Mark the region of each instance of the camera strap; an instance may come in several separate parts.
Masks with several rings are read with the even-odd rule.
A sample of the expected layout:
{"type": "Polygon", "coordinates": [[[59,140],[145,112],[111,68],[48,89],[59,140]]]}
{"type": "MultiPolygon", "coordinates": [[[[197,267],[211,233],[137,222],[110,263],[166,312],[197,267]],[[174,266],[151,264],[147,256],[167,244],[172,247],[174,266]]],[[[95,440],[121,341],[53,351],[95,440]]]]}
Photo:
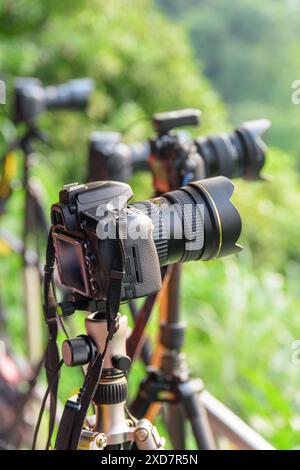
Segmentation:
{"type": "Polygon", "coordinates": [[[57,436],[55,447],[58,450],[77,450],[81,433],[89,406],[96,392],[101,376],[103,367],[104,359],[109,341],[111,340],[118,327],[118,314],[121,295],[122,279],[124,274],[123,267],[123,260],[124,258],[122,245],[118,234],[116,240],[111,240],[111,262],[109,287],[106,304],[106,315],[108,326],[108,331],[104,351],[100,352],[89,366],[87,372],[84,382],[77,397],[77,401],[68,400],[65,407],[61,420],[57,436]]]}
{"type": "Polygon", "coordinates": [[[46,262],[44,268],[44,315],[48,330],[48,342],[45,355],[45,364],[46,374],[48,385],[51,381],[50,398],[50,410],[48,436],[47,444],[51,443],[50,442],[54,427],[56,415],[58,386],[60,374],[58,365],[60,361],[58,346],[57,342],[58,330],[57,316],[56,301],[52,283],[52,276],[54,268],[55,256],[55,251],[53,242],[52,231],[50,230],[48,238],[46,254],[46,262]]]}

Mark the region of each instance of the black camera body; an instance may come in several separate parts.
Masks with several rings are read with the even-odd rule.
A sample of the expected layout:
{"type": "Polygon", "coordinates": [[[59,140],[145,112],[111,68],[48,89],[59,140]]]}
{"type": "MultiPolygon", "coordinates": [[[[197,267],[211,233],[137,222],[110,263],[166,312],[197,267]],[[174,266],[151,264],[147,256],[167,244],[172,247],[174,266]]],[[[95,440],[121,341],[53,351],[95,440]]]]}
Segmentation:
{"type": "Polygon", "coordinates": [[[121,134],[117,132],[107,131],[98,131],[92,133],[90,137],[88,161],[88,181],[103,180],[112,180],[124,182],[128,181],[135,171],[149,170],[148,161],[150,150],[148,142],[140,143],[129,145],[123,142],[121,134]]]}
{"type": "Polygon", "coordinates": [[[58,85],[47,86],[45,87],[39,79],[28,77],[20,77],[15,80],[14,87],[14,122],[18,123],[22,122],[33,123],[37,117],[45,111],[51,109],[70,109],[75,110],[83,109],[87,106],[88,100],[94,87],[94,83],[92,79],[86,78],[74,79],[58,85]]]}
{"type": "Polygon", "coordinates": [[[181,110],[155,114],[153,117],[153,125],[158,135],[150,140],[150,147],[151,151],[149,159],[149,165],[152,173],[154,186],[156,194],[161,194],[165,192],[174,190],[192,181],[203,179],[205,177],[203,161],[194,142],[185,133],[177,133],[171,132],[173,129],[184,126],[190,126],[199,125],[201,113],[198,109],[186,109],[181,110]]]}
{"type": "Polygon", "coordinates": [[[126,301],[155,293],[161,288],[161,276],[159,260],[152,234],[153,227],[151,219],[142,211],[132,206],[126,206],[132,195],[132,190],[127,184],[107,181],[84,184],[73,184],[64,186],[59,195],[59,202],[53,205],[51,210],[52,232],[56,256],[58,271],[61,283],[83,297],[98,300],[106,300],[110,281],[112,241],[116,239],[122,244],[124,273],[122,287],[121,300],[126,301]],[[135,238],[128,235],[128,227],[136,226],[147,236],[135,238]],[[120,217],[121,212],[125,218],[120,217]],[[115,234],[111,230],[116,230],[115,234]]]}

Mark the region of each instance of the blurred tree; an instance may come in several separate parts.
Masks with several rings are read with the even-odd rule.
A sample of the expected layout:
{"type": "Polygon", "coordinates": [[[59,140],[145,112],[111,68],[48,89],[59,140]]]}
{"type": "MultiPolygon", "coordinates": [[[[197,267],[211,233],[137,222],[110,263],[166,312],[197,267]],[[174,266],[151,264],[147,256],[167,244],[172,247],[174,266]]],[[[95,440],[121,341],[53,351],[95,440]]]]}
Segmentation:
{"type": "MultiPolygon", "coordinates": [[[[16,75],[38,76],[47,84],[82,76],[90,76],[96,80],[96,89],[88,115],[69,113],[49,113],[42,117],[42,126],[50,134],[53,145],[51,149],[40,148],[49,158],[40,155],[32,175],[43,183],[45,201],[47,206],[56,199],[61,183],[85,180],[88,131],[99,127],[122,130],[136,119],[158,111],[190,106],[204,110],[202,132],[223,130],[226,124],[224,106],[204,76],[200,61],[198,69],[185,34],[180,26],[173,25],[160,13],[154,9],[150,0],[109,0],[76,0],[2,0],[0,4],[0,69],[8,84],[8,106],[0,110],[7,123],[11,103],[9,89],[16,75]]],[[[300,334],[298,316],[300,307],[299,290],[299,234],[300,230],[299,207],[300,191],[293,158],[276,150],[269,153],[267,173],[273,176],[273,183],[239,183],[234,197],[244,222],[242,243],[246,249],[238,256],[206,263],[188,263],[185,267],[182,295],[184,315],[189,325],[186,347],[193,372],[202,376],[210,389],[223,399],[281,449],[296,446],[297,415],[300,405],[298,377],[299,369],[290,362],[291,344],[300,334]]],[[[300,14],[281,0],[252,0],[184,0],[160,0],[178,19],[184,16],[192,38],[198,59],[203,60],[206,72],[229,103],[234,121],[267,115],[274,121],[273,140],[288,148],[298,149],[299,109],[290,105],[291,79],[298,78],[299,30],[294,30],[300,14]]],[[[24,317],[19,296],[20,264],[12,255],[1,261],[1,279],[6,279],[5,292],[14,347],[20,349],[24,317]]],[[[15,190],[5,217],[4,226],[16,234],[20,228],[22,206],[22,191],[15,190]]],[[[151,194],[150,175],[140,174],[134,177],[134,189],[140,198],[151,194]]],[[[129,140],[145,138],[151,131],[151,126],[142,122],[125,135],[129,140]]],[[[64,400],[74,385],[73,370],[64,373],[62,396],[64,400]]],[[[130,377],[138,383],[139,376],[134,373],[130,377]]]]}
{"type": "Polygon", "coordinates": [[[270,133],[270,140],[280,147],[300,153],[300,142],[298,138],[300,122],[299,108],[291,103],[292,82],[300,77],[300,65],[298,59],[300,52],[300,5],[298,1],[278,0],[230,0],[191,0],[185,3],[179,1],[157,0],[171,15],[182,20],[188,30],[197,57],[204,66],[205,74],[213,83],[228,105],[234,122],[265,115],[273,121],[273,127],[270,133]]]}
{"type": "MultiPolygon", "coordinates": [[[[152,8],[150,0],[139,0],[138,9],[134,0],[115,0],[108,2],[96,0],[74,2],[70,0],[45,2],[34,0],[4,0],[0,6],[0,27],[1,33],[0,56],[0,67],[9,84],[16,75],[38,76],[46,83],[55,83],[75,77],[90,76],[96,80],[96,90],[88,117],[95,121],[88,128],[107,125],[118,130],[125,128],[134,120],[142,116],[148,116],[157,111],[191,106],[201,108],[204,112],[206,129],[224,127],[224,109],[217,95],[206,80],[197,70],[190,47],[181,28],[170,24],[163,16],[152,8]]],[[[63,147],[64,155],[60,154],[56,161],[63,179],[69,176],[82,178],[84,174],[74,167],[74,149],[69,143],[82,140],[82,145],[76,148],[75,162],[82,168],[86,151],[84,144],[87,136],[82,136],[83,121],[87,125],[87,120],[70,116],[68,128],[63,125],[64,121],[59,115],[54,125],[52,117],[45,118],[57,140],[55,148],[63,147]]],[[[139,125],[134,137],[145,137],[145,129],[149,132],[149,126],[139,125]]]]}

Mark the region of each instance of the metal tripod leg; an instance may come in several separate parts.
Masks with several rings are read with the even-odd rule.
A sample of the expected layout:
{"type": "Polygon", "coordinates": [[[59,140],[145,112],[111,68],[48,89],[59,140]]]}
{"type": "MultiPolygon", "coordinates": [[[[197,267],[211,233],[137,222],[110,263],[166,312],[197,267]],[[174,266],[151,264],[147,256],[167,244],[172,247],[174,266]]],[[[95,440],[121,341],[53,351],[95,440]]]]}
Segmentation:
{"type": "Polygon", "coordinates": [[[185,355],[180,352],[184,341],[185,323],[180,321],[180,303],[179,292],[181,269],[180,265],[174,265],[167,292],[167,313],[165,321],[161,322],[160,335],[160,342],[163,347],[162,353],[157,368],[148,368],[146,378],[142,383],[138,395],[131,408],[132,413],[138,417],[146,414],[151,404],[159,402],[166,403],[167,407],[171,406],[167,413],[167,425],[174,449],[185,449],[184,418],[180,408],[180,404],[191,425],[198,448],[204,450],[216,449],[214,438],[205,410],[199,399],[199,393],[204,389],[201,380],[190,380],[185,355]]]}
{"type": "Polygon", "coordinates": [[[152,369],[148,367],[146,376],[141,384],[138,392],[135,399],[130,405],[130,411],[136,418],[141,419],[147,415],[149,409],[152,404],[158,401],[158,397],[160,393],[164,388],[161,381],[161,375],[152,369]]]}
{"type": "Polygon", "coordinates": [[[164,412],[166,425],[169,433],[173,448],[177,450],[182,450],[186,449],[186,431],[184,411],[182,404],[169,404],[165,406],[164,412]]]}
{"type": "Polygon", "coordinates": [[[142,383],[140,389],[136,398],[130,407],[130,411],[138,418],[147,415],[148,411],[153,404],[159,402],[165,403],[167,408],[166,422],[168,430],[174,449],[185,450],[185,443],[184,422],[186,417],[190,423],[197,446],[201,450],[211,450],[216,448],[212,431],[207,416],[205,408],[202,405],[199,396],[203,389],[203,383],[199,380],[190,380],[187,376],[185,381],[180,382],[177,378],[173,378],[164,374],[159,371],[154,371],[150,369],[145,380],[142,383]],[[184,410],[185,416],[183,414],[184,410]]]}
{"type": "Polygon", "coordinates": [[[214,438],[205,408],[202,406],[199,395],[203,389],[203,383],[199,380],[191,380],[184,383],[179,383],[177,388],[179,396],[189,422],[190,422],[197,446],[199,450],[214,450],[216,447],[214,438]]]}

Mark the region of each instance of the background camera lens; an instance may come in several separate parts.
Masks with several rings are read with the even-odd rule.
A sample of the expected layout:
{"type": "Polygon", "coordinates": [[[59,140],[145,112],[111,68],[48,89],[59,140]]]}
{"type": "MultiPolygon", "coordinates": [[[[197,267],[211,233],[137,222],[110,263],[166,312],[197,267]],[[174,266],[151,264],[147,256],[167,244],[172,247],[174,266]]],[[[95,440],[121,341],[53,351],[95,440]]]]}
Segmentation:
{"type": "Polygon", "coordinates": [[[225,133],[215,136],[199,138],[194,141],[196,145],[199,153],[203,158],[205,166],[205,177],[208,178],[214,176],[222,175],[229,178],[240,177],[250,180],[261,179],[260,173],[265,161],[266,147],[261,137],[270,126],[270,122],[264,119],[260,120],[247,122],[230,134],[225,133]]]}

